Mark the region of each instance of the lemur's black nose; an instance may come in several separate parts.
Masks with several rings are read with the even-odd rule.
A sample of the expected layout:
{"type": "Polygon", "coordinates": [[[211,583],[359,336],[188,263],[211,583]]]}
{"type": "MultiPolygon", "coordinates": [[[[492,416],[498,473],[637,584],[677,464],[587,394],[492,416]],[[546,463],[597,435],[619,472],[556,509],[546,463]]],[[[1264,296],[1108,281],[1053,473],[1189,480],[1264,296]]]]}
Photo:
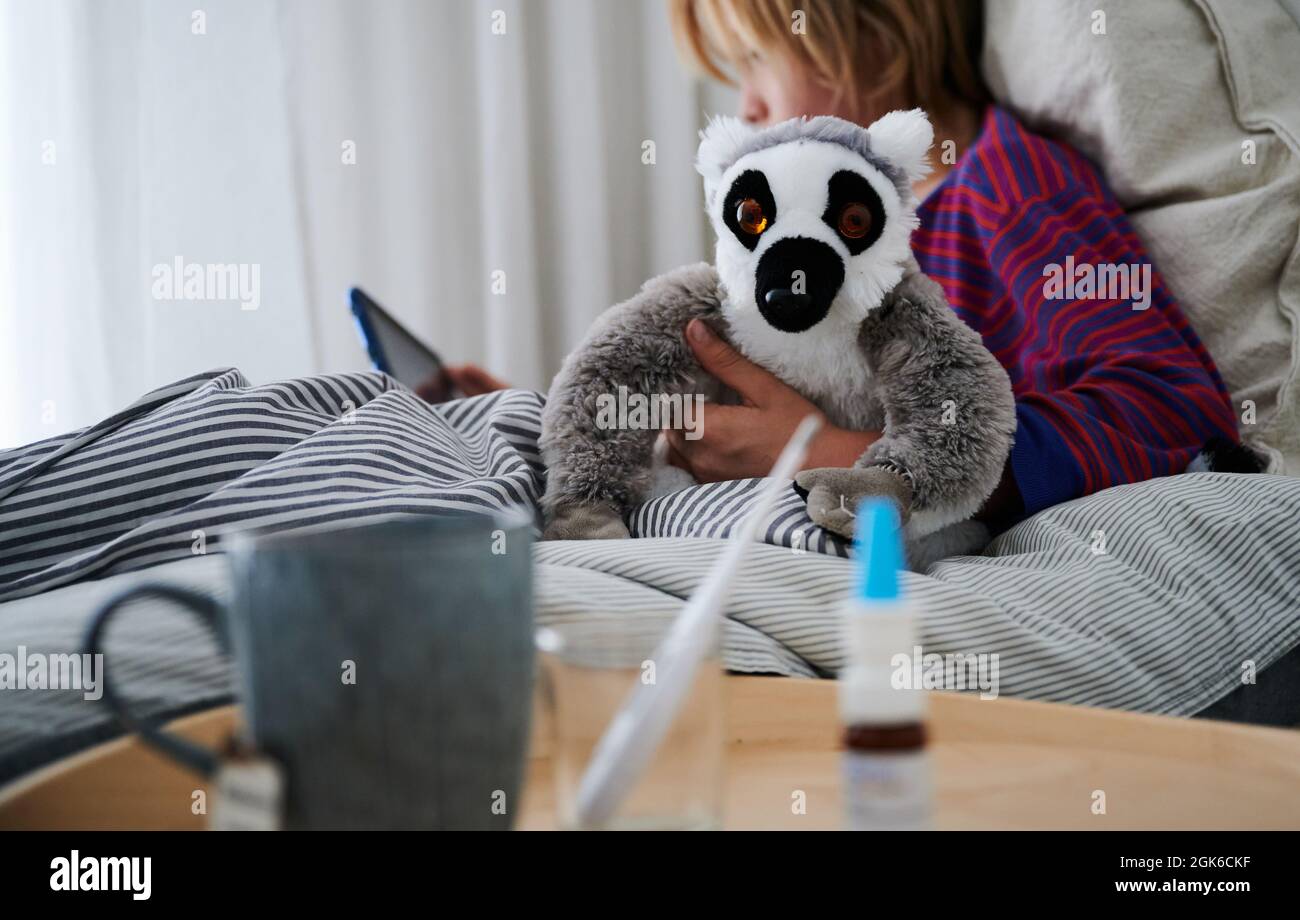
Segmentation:
{"type": "Polygon", "coordinates": [[[810,329],[826,316],[844,280],[844,265],[838,253],[827,244],[811,238],[790,237],[774,242],[760,258],[756,274],[755,296],[760,312],[771,325],[780,330],[794,333],[810,329]]]}

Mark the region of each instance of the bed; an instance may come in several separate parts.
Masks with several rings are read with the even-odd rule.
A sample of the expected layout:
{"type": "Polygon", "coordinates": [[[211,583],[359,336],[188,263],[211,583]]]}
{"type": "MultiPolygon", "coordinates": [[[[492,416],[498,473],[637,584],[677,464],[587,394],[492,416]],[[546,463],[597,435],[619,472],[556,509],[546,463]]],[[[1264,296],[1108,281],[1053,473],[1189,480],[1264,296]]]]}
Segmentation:
{"type": "MultiPolygon", "coordinates": [[[[222,543],[230,532],[253,527],[288,531],[355,525],[407,514],[494,513],[519,506],[535,513],[543,475],[536,450],[542,396],[515,389],[433,407],[382,374],[339,374],[253,386],[235,369],[203,373],[163,388],[96,426],[0,455],[0,653],[77,651],[89,615],[108,595],[142,580],[183,584],[222,599],[228,593],[222,543]]],[[[1300,661],[1300,478],[1200,472],[1116,488],[1042,512],[1000,536],[980,556],[952,557],[905,577],[922,610],[922,642],[927,653],[999,655],[998,695],[1179,715],[1209,712],[1276,724],[1300,723],[1300,682],[1272,686],[1300,661]]],[[[633,540],[541,543],[534,546],[538,622],[676,610],[699,581],[756,495],[757,479],[688,488],[651,501],[632,515],[633,540]]],[[[832,676],[839,665],[836,614],[851,579],[846,546],[810,522],[793,490],[766,520],[726,610],[723,662],[731,671],[813,678],[832,676]]],[[[152,716],[171,718],[231,700],[229,667],[199,625],[167,606],[141,601],[116,624],[106,644],[116,678],[152,716]]],[[[0,725],[0,782],[117,733],[103,705],[71,690],[8,693],[0,725]]]]}
{"type": "MultiPolygon", "coordinates": [[[[1196,330],[1217,360],[1251,445],[1268,458],[1270,475],[1188,474],[1120,487],[1046,510],[996,538],[980,555],[949,558],[907,577],[907,587],[923,606],[922,640],[928,652],[999,655],[1002,695],[1179,715],[1207,715],[1283,725],[1300,723],[1300,490],[1300,462],[1300,106],[1300,6],[1293,0],[1242,5],[1219,0],[1155,0],[1106,11],[1105,35],[1096,35],[1096,5],[1079,0],[987,0],[983,73],[996,98],[1034,128],[1062,138],[1098,162],[1196,330]]],[[[0,456],[0,653],[75,651],[89,613],[111,593],[140,580],[174,581],[223,598],[227,590],[221,539],[240,527],[310,529],[407,514],[492,513],[513,505],[535,510],[543,473],[536,449],[540,395],[518,389],[432,408],[380,374],[342,374],[253,386],[235,370],[217,370],[164,387],[99,425],[0,456]]],[[[645,504],[632,516],[632,541],[540,544],[535,548],[539,621],[677,609],[753,499],[756,480],[689,488],[645,504]]],[[[834,613],[848,583],[847,547],[811,523],[792,492],[766,522],[727,610],[724,663],[734,671],[818,679],[838,666],[834,613]]],[[[147,712],[170,718],[231,699],[230,674],[208,638],[186,616],[142,602],[116,625],[107,645],[117,673],[147,712]]],[[[102,706],[71,692],[0,692],[0,782],[116,733],[102,706]]]]}

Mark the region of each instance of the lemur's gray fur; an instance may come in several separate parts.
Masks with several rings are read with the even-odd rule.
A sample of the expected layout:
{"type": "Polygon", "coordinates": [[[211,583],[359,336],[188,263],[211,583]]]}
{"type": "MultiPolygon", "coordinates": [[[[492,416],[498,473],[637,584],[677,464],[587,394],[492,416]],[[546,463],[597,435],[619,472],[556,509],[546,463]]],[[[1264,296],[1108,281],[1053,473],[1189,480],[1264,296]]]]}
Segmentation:
{"type": "Polygon", "coordinates": [[[595,397],[628,386],[629,392],[649,394],[702,393],[708,398],[721,395],[721,386],[699,366],[682,333],[689,320],[700,317],[721,333],[726,327],[720,311],[722,296],[717,271],[706,262],[672,271],[647,282],[636,296],[602,314],[577,349],[569,355],[553,382],[543,414],[539,446],[547,471],[547,488],[542,501],[547,523],[545,539],[629,536],[622,519],[625,512],[646,497],[651,484],[653,450],[658,431],[597,428],[595,397]]]}
{"type": "MultiPolygon", "coordinates": [[[[902,196],[906,197],[909,191],[908,177],[904,169],[880,154],[871,142],[868,134],[858,125],[833,117],[792,118],[776,124],[765,130],[746,134],[727,146],[713,161],[699,163],[700,171],[708,177],[715,174],[720,176],[739,159],[767,148],[802,140],[828,143],[841,146],[855,153],[887,176],[902,196]]],[[[706,184],[706,198],[711,199],[715,190],[710,184],[706,184]]],[[[701,159],[708,158],[709,150],[701,152],[701,159]]],[[[725,125],[722,119],[717,123],[725,125]]]]}
{"type": "Polygon", "coordinates": [[[906,180],[917,176],[930,141],[929,123],[920,113],[893,113],[867,130],[828,118],[755,131],[729,122],[702,143],[699,163],[726,273],[704,262],[650,280],[636,296],[604,313],[556,376],[544,412],[540,448],[549,473],[543,503],[547,539],[627,537],[624,515],[651,490],[656,430],[601,429],[597,424],[597,397],[623,388],[649,396],[698,393],[711,400],[728,398],[722,385],[699,366],[683,335],[690,319],[701,319],[750,358],[766,366],[819,407],[833,425],[883,432],[851,468],[803,471],[795,481],[815,522],[845,536],[852,535],[852,511],[865,495],[890,495],[900,504],[912,555],[928,558],[968,548],[977,530],[968,521],[998,485],[1015,428],[1014,404],[1007,375],[974,332],[953,313],[939,285],[921,273],[908,247],[915,203],[906,180]],[[865,250],[854,251],[807,216],[833,210],[832,191],[802,210],[789,199],[810,189],[817,169],[840,174],[847,168],[870,181],[880,221],[896,223],[865,250]],[[820,306],[784,287],[767,291],[768,309],[794,311],[772,314],[755,305],[764,281],[762,256],[783,240],[795,264],[811,248],[823,260],[832,249],[845,267],[840,282],[820,306]],[[719,199],[747,166],[746,176],[761,168],[777,189],[771,234],[731,240],[719,199]],[[803,354],[794,365],[783,364],[785,345],[803,354]],[[822,318],[796,329],[815,306],[822,318]],[[848,369],[826,380],[825,367],[848,369]],[[752,295],[746,286],[754,276],[761,278],[752,295]]]}

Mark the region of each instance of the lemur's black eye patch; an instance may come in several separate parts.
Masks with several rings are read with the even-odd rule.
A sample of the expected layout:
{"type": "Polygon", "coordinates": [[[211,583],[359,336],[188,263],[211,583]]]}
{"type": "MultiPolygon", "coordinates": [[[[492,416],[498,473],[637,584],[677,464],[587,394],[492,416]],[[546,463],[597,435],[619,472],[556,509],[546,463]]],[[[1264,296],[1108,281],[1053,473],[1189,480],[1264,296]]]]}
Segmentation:
{"type": "Polygon", "coordinates": [[[722,217],[725,224],[742,244],[751,251],[755,249],[759,240],[759,234],[748,231],[740,224],[739,205],[748,199],[758,203],[762,211],[761,215],[766,221],[760,225],[765,229],[771,226],[776,218],[776,204],[767,180],[762,172],[755,170],[747,170],[736,178],[727,194],[722,207],[722,217]]]}
{"type": "Polygon", "coordinates": [[[885,219],[883,204],[870,183],[859,174],[846,170],[841,170],[833,175],[828,183],[828,204],[822,220],[835,231],[853,256],[866,250],[879,238],[884,229],[885,219]]]}

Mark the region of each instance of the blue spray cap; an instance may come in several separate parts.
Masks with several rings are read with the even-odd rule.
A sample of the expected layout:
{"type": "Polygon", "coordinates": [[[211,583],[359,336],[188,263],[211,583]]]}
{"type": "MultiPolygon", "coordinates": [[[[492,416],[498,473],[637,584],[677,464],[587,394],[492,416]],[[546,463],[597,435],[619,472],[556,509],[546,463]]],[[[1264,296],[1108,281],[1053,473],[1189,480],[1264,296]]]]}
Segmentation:
{"type": "Polygon", "coordinates": [[[883,497],[868,497],[861,502],[857,511],[854,543],[859,575],[858,595],[860,599],[875,602],[896,600],[901,595],[898,573],[903,564],[903,554],[899,514],[893,501],[883,497]]]}

